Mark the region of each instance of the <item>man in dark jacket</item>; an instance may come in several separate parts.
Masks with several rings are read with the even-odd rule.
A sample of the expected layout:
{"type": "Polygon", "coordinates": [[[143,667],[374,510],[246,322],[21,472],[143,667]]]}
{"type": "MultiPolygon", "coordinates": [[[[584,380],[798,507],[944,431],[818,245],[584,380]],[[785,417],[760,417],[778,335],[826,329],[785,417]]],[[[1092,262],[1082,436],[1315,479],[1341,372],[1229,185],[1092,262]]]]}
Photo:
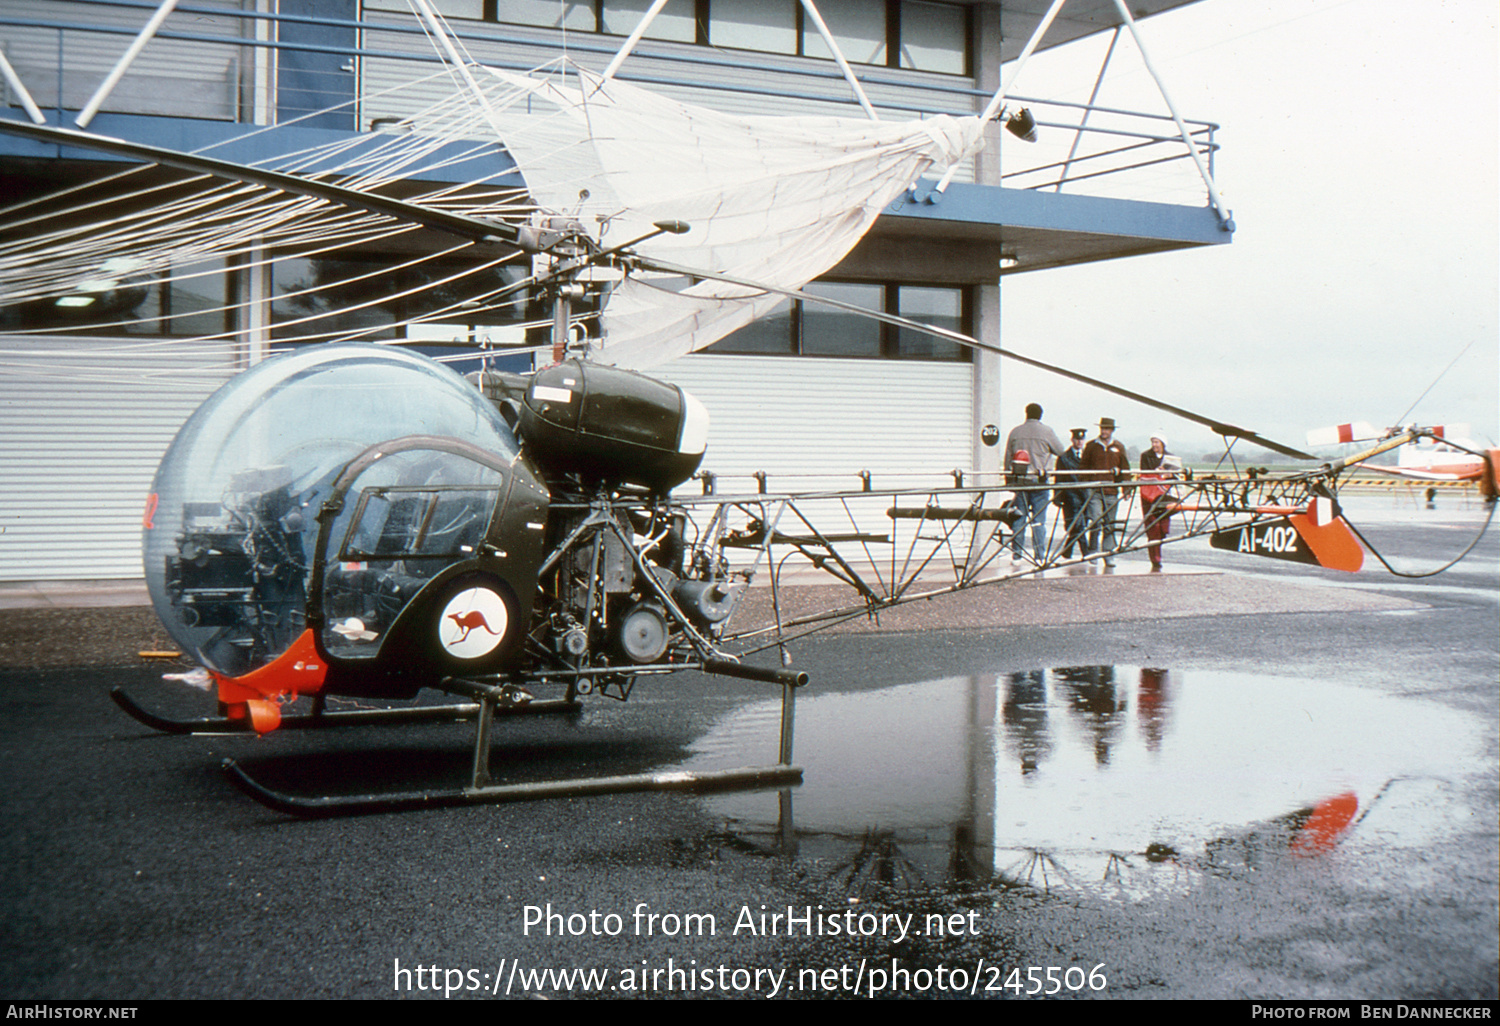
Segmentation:
{"type": "MultiPolygon", "coordinates": [[[[1080,488],[1060,488],[1054,491],[1053,504],[1058,506],[1062,513],[1066,531],[1062,555],[1064,559],[1072,558],[1075,542],[1081,557],[1093,552],[1084,529],[1086,523],[1085,514],[1088,492],[1080,488]]],[[[1087,432],[1085,428],[1073,428],[1071,432],[1071,447],[1058,457],[1055,481],[1059,485],[1079,482],[1083,478],[1069,471],[1081,470],[1085,441],[1087,432]]]]}
{"type": "MultiPolygon", "coordinates": [[[[1128,475],[1130,468],[1128,455],[1123,445],[1112,437],[1116,422],[1112,418],[1104,417],[1099,422],[1099,436],[1086,445],[1082,459],[1083,470],[1089,472],[1089,480],[1104,483],[1090,491],[1086,514],[1090,550],[1111,553],[1116,547],[1116,521],[1120,497],[1118,482],[1128,475]]],[[[1113,567],[1116,563],[1111,555],[1106,555],[1104,562],[1105,567],[1113,567]]]]}

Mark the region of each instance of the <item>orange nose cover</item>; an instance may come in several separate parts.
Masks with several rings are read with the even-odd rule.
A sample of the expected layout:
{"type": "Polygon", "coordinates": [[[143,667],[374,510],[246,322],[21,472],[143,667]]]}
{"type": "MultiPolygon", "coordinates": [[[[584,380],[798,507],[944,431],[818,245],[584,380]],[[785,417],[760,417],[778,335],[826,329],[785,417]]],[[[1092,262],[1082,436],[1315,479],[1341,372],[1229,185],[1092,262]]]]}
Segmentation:
{"type": "Polygon", "coordinates": [[[315,693],[321,689],[327,672],[327,665],[318,653],[312,632],[308,629],[275,661],[240,677],[230,678],[214,675],[218,688],[219,701],[228,706],[231,719],[248,718],[256,733],[266,733],[278,727],[281,719],[278,698],[315,693]]]}

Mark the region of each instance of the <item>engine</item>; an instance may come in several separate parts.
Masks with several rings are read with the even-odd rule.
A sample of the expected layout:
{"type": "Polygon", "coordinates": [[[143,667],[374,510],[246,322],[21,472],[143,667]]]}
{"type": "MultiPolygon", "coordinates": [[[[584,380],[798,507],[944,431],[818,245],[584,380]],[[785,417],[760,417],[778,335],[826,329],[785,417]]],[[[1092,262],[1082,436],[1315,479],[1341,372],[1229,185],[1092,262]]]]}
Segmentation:
{"type": "Polygon", "coordinates": [[[731,579],[724,565],[704,555],[690,556],[687,535],[691,522],[684,510],[665,504],[657,506],[616,498],[607,503],[593,502],[586,510],[565,501],[554,501],[548,539],[562,555],[540,582],[545,617],[538,616],[557,659],[570,666],[599,668],[601,684],[607,689],[611,669],[628,676],[634,669],[691,659],[694,649],[692,635],[712,641],[738,606],[747,584],[731,579]]]}
{"type": "Polygon", "coordinates": [[[263,664],[287,648],[305,626],[305,560],[301,505],[289,488],[290,472],[282,467],[236,475],[225,502],[185,502],[182,529],[175,549],[164,554],[164,590],[177,621],[188,631],[212,631],[201,644],[212,665],[234,675],[263,664]]]}

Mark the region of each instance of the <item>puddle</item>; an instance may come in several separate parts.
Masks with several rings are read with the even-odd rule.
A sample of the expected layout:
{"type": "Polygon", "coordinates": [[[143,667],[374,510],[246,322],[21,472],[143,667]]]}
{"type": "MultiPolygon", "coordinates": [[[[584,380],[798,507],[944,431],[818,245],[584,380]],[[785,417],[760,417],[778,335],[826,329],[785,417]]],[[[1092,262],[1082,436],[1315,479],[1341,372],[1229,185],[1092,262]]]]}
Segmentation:
{"type": "MultiPolygon", "coordinates": [[[[1388,847],[1429,845],[1464,817],[1449,807],[1462,789],[1449,786],[1476,764],[1483,743],[1474,719],[1443,707],[1329,682],[1230,673],[1116,666],[1086,666],[935,680],[866,692],[802,695],[797,704],[795,751],[805,779],[788,800],[766,793],[733,794],[707,800],[737,831],[785,836],[805,856],[825,860],[850,891],[876,884],[947,886],[966,880],[1143,892],[1204,872],[1236,871],[1267,857],[1315,856],[1359,840],[1388,847]]],[[[723,720],[697,744],[689,768],[711,768],[753,761],[775,735],[777,702],[748,706],[723,720]]]]}

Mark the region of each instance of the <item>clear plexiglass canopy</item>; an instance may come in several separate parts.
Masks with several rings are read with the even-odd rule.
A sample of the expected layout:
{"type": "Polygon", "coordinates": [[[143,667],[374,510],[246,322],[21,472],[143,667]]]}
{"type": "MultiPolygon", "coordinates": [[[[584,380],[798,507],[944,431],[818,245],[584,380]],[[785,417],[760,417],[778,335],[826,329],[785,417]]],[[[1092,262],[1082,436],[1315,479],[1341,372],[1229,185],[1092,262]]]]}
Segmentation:
{"type": "MultiPolygon", "coordinates": [[[[305,630],[307,591],[319,526],[317,517],[336,477],[355,457],[377,443],[414,435],[442,436],[474,444],[509,462],[519,451],[511,430],[478,391],[450,369],[416,354],[372,344],[319,345],[266,360],[228,382],[198,409],[178,434],[159,467],[148,506],[144,536],[145,575],[156,612],[187,655],[215,672],[234,677],[270,663],[305,630]]],[[[419,450],[380,460],[360,477],[365,492],[384,490],[383,506],[348,502],[329,535],[330,593],[352,604],[332,641],[369,648],[423,580],[472,550],[482,535],[502,476],[459,455],[419,450]],[[412,523],[408,510],[420,495],[449,496],[441,510],[447,539],[420,547],[394,536],[412,523]],[[368,580],[370,595],[352,598],[351,584],[368,580]],[[345,547],[358,549],[358,561],[338,563],[345,547]],[[411,501],[391,501],[392,488],[411,501]]]]}

